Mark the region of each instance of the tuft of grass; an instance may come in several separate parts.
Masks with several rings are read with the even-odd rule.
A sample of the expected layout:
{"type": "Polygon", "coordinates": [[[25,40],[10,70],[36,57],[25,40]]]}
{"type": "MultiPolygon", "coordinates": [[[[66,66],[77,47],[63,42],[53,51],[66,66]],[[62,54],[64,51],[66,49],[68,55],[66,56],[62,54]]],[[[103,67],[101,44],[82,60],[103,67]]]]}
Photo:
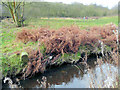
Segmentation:
{"type": "Polygon", "coordinates": [[[2,62],[2,68],[3,76],[9,75],[15,75],[19,73],[23,68],[22,66],[22,62],[20,62],[20,57],[14,54],[14,55],[9,56],[11,57],[4,56],[1,58],[2,62]],[[13,74],[13,73],[14,73],[15,74],[13,74]]]}

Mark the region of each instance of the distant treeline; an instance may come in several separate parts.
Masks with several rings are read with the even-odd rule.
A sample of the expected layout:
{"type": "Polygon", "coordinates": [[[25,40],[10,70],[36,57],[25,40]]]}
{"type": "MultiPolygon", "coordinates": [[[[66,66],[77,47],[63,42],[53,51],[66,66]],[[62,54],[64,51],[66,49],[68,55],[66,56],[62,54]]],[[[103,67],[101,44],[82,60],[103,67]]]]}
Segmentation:
{"type": "MultiPolygon", "coordinates": [[[[30,3],[26,3],[25,8],[24,7],[25,11],[24,16],[28,18],[33,17],[74,17],[74,18],[78,17],[82,17],[86,16],[90,17],[99,16],[106,16],[117,15],[118,13],[118,6],[115,7],[111,9],[106,8],[108,7],[99,6],[95,4],[89,5],[84,5],[80,3],[67,4],[59,3],[43,2],[32,2],[30,3]]],[[[3,7],[2,12],[3,14],[1,15],[6,16],[6,15],[8,16],[9,14],[7,10],[5,10],[7,9],[3,7]]]]}

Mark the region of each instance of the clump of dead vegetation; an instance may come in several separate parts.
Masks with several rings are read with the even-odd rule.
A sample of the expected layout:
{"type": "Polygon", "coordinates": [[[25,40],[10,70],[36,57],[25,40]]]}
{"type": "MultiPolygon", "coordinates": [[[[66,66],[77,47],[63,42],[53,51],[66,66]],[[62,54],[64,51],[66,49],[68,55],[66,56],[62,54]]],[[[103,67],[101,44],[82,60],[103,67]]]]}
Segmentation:
{"type": "MultiPolygon", "coordinates": [[[[64,53],[69,52],[77,52],[79,47],[81,44],[86,45],[84,44],[89,44],[93,45],[99,41],[97,40],[100,40],[104,42],[104,44],[111,46],[115,46],[116,42],[116,36],[113,32],[113,30],[115,30],[118,28],[113,24],[108,24],[110,25],[106,25],[102,27],[100,27],[96,26],[91,28],[87,31],[88,30],[79,30],[81,29],[77,26],[63,27],[57,30],[50,30],[47,28],[41,28],[29,30],[30,29],[25,29],[25,28],[20,32],[18,32],[17,37],[17,39],[21,40],[22,42],[27,43],[29,41],[34,41],[34,42],[39,40],[40,42],[44,42],[46,47],[47,47],[46,52],[49,53],[55,52],[59,53],[66,52],[64,53]]],[[[119,37],[120,39],[120,36],[119,37]]]]}
{"type": "MultiPolygon", "coordinates": [[[[29,61],[27,66],[24,71],[24,77],[26,77],[34,74],[38,72],[43,72],[45,71],[45,67],[49,64],[52,63],[59,58],[61,54],[64,55],[64,53],[74,53],[74,54],[78,52],[80,48],[81,44],[83,46],[89,46],[95,48],[95,47],[99,47],[101,48],[100,42],[99,41],[103,42],[106,45],[112,48],[116,48],[117,46],[117,38],[113,31],[114,30],[118,29],[117,28],[114,24],[110,24],[106,25],[102,26],[104,27],[99,27],[97,26],[93,27],[88,30],[82,30],[77,26],[63,27],[57,30],[51,30],[47,28],[41,28],[35,29],[29,30],[31,29],[25,29],[25,28],[20,32],[18,32],[17,36],[17,40],[21,40],[24,43],[28,43],[26,42],[31,41],[35,42],[38,41],[38,48],[37,50],[27,49],[29,54],[29,61]],[[45,55],[47,56],[43,56],[43,52],[42,54],[39,46],[41,46],[41,44],[44,44],[45,48],[45,55]]],[[[119,37],[120,39],[120,36],[119,37]]]]}
{"type": "Polygon", "coordinates": [[[42,41],[43,39],[47,39],[46,38],[51,36],[53,32],[51,31],[47,28],[43,28],[33,29],[29,29],[23,28],[22,31],[17,33],[17,39],[21,40],[22,42],[27,43],[29,41],[35,41],[33,42],[40,40],[42,41]]]}
{"type": "Polygon", "coordinates": [[[72,27],[63,27],[54,32],[54,33],[48,40],[44,40],[44,42],[46,46],[46,53],[58,53],[56,54],[63,53],[61,54],[70,52],[74,53],[77,52],[82,40],[83,35],[79,33],[80,31],[79,27],[75,26],[70,26],[72,27]]]}

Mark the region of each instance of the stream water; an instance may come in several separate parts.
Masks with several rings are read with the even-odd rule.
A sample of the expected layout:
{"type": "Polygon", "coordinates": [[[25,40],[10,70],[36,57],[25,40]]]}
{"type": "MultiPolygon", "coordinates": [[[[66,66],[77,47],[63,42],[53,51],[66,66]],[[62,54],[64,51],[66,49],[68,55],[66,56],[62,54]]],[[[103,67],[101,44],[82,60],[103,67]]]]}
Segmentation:
{"type": "MultiPolygon", "coordinates": [[[[105,63],[100,66],[99,65],[95,65],[91,64],[91,72],[87,72],[87,68],[86,70],[85,68],[82,64],[76,65],[78,66],[74,65],[63,65],[59,67],[55,68],[48,69],[44,74],[39,74],[34,77],[25,80],[20,82],[22,87],[25,88],[42,88],[40,87],[45,88],[90,88],[92,84],[92,87],[111,87],[114,81],[116,81],[116,76],[118,73],[118,68],[110,64],[106,63],[105,63]]],[[[3,85],[4,88],[7,86],[3,85]]]]}

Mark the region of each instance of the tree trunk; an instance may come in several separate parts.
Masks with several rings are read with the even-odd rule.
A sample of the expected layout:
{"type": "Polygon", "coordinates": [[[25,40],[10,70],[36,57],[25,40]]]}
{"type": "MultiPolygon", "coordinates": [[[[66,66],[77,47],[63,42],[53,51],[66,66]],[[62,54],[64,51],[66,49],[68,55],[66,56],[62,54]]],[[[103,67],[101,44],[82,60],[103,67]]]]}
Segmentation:
{"type": "Polygon", "coordinates": [[[13,1],[15,2],[8,2],[8,7],[10,11],[12,17],[17,26],[20,27],[23,25],[23,19],[24,5],[24,1],[23,3],[23,7],[22,5],[23,11],[22,9],[22,13],[21,15],[19,8],[21,7],[19,7],[21,3],[22,2],[17,2],[13,1]]]}

